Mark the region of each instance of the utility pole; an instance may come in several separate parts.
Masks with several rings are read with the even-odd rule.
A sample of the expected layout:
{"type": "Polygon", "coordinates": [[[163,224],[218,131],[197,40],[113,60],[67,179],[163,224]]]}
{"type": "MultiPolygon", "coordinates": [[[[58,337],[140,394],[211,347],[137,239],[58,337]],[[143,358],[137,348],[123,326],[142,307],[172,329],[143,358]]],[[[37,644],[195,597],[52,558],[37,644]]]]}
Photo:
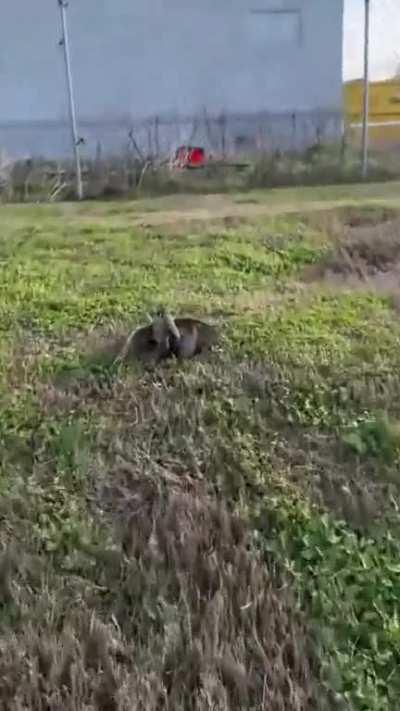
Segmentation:
{"type": "Polygon", "coordinates": [[[75,159],[76,169],[76,190],[78,199],[82,200],[83,196],[82,173],[81,169],[80,152],[79,146],[81,142],[78,136],[77,128],[74,96],[70,56],[66,9],[68,6],[68,0],[57,0],[59,5],[61,18],[62,36],[60,44],[63,48],[66,76],[69,104],[69,111],[71,134],[75,159]]]}
{"type": "Polygon", "coordinates": [[[369,108],[369,50],[370,28],[370,0],[364,0],[365,4],[364,49],[364,85],[363,108],[362,141],[362,177],[364,181],[367,178],[368,170],[368,130],[369,108]]]}

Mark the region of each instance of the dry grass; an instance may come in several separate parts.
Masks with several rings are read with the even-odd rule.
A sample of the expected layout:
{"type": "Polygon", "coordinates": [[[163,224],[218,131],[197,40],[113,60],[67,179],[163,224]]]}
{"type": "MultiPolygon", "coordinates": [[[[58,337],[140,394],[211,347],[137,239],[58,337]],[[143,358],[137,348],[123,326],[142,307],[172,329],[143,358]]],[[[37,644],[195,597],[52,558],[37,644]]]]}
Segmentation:
{"type": "MultiPolygon", "coordinates": [[[[212,372],[200,364],[198,374],[161,373],[158,385],[151,374],[130,389],[125,380],[102,386],[70,382],[69,392],[48,387],[42,391],[42,405],[54,418],[69,411],[95,411],[103,426],[98,435],[95,458],[90,462],[88,498],[96,525],[109,531],[106,545],[80,544],[58,572],[38,554],[43,542],[4,554],[1,565],[2,601],[13,620],[13,632],[3,631],[0,661],[0,694],[7,709],[184,709],[265,709],[299,711],[321,708],[317,691],[318,667],[311,631],[307,628],[282,574],[274,567],[268,568],[251,546],[251,532],[232,508],[234,497],[224,502],[235,466],[239,477],[246,475],[235,452],[227,453],[225,439],[213,441],[211,431],[205,432],[210,390],[229,384],[223,369],[212,372]],[[187,412],[188,397],[196,381],[198,406],[187,412]],[[211,468],[220,480],[210,486],[211,468]]],[[[21,524],[25,510],[31,518],[34,496],[42,497],[52,473],[51,451],[46,447],[34,469],[35,487],[25,499],[14,497],[14,515],[9,517],[7,526],[21,524]]],[[[9,529],[3,528],[2,537],[8,537],[9,529]]],[[[22,543],[24,529],[17,534],[22,543]]]]}
{"type": "MultiPolygon", "coordinates": [[[[304,152],[280,154],[275,152],[251,157],[244,164],[244,170],[236,170],[234,158],[227,164],[217,161],[211,163],[204,169],[196,171],[171,171],[164,160],[136,156],[129,151],[124,155],[83,161],[82,170],[85,197],[90,200],[105,200],[123,198],[139,198],[144,195],[157,196],[183,193],[202,194],[243,191],[287,186],[314,186],[358,183],[360,176],[359,151],[344,154],[341,146],[319,146],[304,152]]],[[[69,160],[60,161],[36,159],[24,161],[11,161],[0,168],[0,199],[4,202],[53,202],[76,199],[74,168],[69,160]]],[[[369,181],[381,182],[399,179],[399,163],[381,151],[370,157],[369,181]]]]}
{"type": "Polygon", "coordinates": [[[15,709],[156,709],[288,709],[299,710],[317,708],[313,676],[313,656],[304,626],[295,611],[289,594],[277,584],[259,559],[248,552],[244,526],[220,505],[216,506],[194,488],[169,479],[157,483],[144,480],[130,480],[129,514],[125,511],[125,530],[120,547],[115,544],[106,561],[96,561],[97,573],[91,585],[76,576],[36,582],[34,617],[28,623],[24,615],[25,606],[32,602],[32,577],[16,558],[2,559],[2,604],[11,605],[21,621],[14,633],[2,635],[0,665],[0,692],[4,708],[15,709]]]}

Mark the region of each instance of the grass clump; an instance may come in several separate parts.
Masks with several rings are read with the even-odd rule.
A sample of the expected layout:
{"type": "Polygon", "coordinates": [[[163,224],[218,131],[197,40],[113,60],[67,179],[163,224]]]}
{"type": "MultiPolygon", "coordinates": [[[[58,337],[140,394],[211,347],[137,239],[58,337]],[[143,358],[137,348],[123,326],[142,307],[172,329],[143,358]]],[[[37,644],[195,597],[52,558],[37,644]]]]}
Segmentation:
{"type": "Polygon", "coordinates": [[[391,422],[383,415],[379,414],[368,419],[361,419],[351,425],[343,436],[343,442],[353,451],[360,456],[369,456],[377,458],[387,464],[391,464],[399,454],[400,436],[398,423],[391,422]]]}

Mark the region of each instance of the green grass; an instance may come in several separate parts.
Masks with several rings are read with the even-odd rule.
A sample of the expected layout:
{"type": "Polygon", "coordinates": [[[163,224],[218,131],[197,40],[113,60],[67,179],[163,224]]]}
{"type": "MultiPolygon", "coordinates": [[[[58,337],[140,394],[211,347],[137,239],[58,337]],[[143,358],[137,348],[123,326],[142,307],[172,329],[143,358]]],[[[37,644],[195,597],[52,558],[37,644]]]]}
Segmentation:
{"type": "Polygon", "coordinates": [[[206,303],[208,308],[222,302],[227,296],[254,289],[315,259],[315,246],[300,233],[291,235],[292,224],[284,222],[273,227],[283,240],[288,242],[286,250],[270,250],[263,226],[257,230],[248,228],[241,233],[215,232],[204,235],[188,235],[186,239],[162,240],[158,234],[148,235],[135,228],[117,229],[99,226],[97,230],[74,226],[60,229],[56,221],[45,228],[27,227],[10,234],[5,233],[0,248],[3,254],[1,269],[2,297],[0,312],[3,330],[11,324],[24,326],[29,323],[40,329],[58,329],[75,326],[81,327],[105,319],[136,315],[140,309],[149,308],[163,300],[178,308],[188,302],[206,303]],[[179,270],[179,282],[175,279],[179,270]]]}
{"type": "MultiPolygon", "coordinates": [[[[347,709],[377,711],[397,708],[400,689],[400,582],[398,525],[400,442],[399,320],[388,293],[360,289],[346,290],[302,283],[303,268],[327,258],[334,249],[324,222],[303,215],[249,216],[238,226],[228,227],[218,222],[141,228],[130,219],[140,206],[93,205],[5,207],[0,240],[0,491],[0,694],[7,708],[50,708],[149,709],[347,709]],[[222,349],[207,360],[145,372],[136,365],[114,368],[100,358],[100,345],[120,329],[130,328],[159,304],[221,321],[222,349]]],[[[389,197],[384,186],[315,191],[311,199],[344,202],[350,189],[354,199],[389,197]]],[[[307,192],[256,193],[256,201],[303,203],[307,192]]]]}

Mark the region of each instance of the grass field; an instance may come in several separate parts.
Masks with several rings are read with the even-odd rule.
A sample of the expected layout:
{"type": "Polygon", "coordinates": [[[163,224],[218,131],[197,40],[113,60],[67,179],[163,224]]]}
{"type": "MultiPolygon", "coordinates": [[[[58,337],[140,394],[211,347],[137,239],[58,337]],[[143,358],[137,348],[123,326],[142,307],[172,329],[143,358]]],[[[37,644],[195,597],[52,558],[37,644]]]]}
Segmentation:
{"type": "Polygon", "coordinates": [[[308,711],[313,709],[396,710],[400,696],[400,531],[398,525],[400,470],[400,192],[397,184],[224,196],[166,198],[146,202],[5,206],[1,208],[0,257],[0,452],[0,697],[4,710],[132,710],[308,711]],[[142,321],[158,304],[220,324],[222,346],[205,359],[178,365],[173,361],[148,372],[132,362],[118,368],[102,357],[103,347],[142,321]]]}

